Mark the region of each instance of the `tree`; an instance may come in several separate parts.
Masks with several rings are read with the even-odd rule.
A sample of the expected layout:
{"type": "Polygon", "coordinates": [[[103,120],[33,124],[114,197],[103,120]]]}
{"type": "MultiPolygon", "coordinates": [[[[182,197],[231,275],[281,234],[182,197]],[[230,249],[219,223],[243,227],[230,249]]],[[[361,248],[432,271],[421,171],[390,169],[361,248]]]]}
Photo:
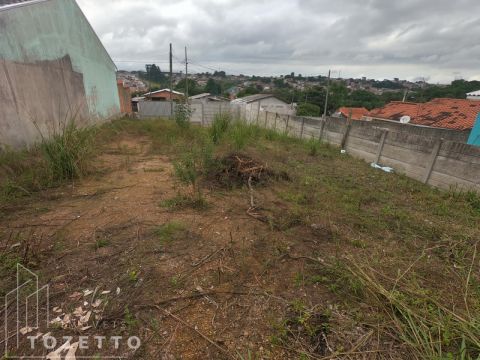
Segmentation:
{"type": "Polygon", "coordinates": [[[304,103],[297,106],[297,115],[300,116],[312,116],[316,117],[320,116],[321,112],[322,112],[321,108],[317,105],[309,103],[304,103]]]}
{"type": "Polygon", "coordinates": [[[237,97],[240,98],[248,96],[257,94],[261,92],[257,87],[250,86],[245,89],[241,91],[237,94],[237,97]]]}
{"type": "Polygon", "coordinates": [[[278,88],[284,88],[288,87],[288,84],[286,84],[283,78],[279,78],[281,79],[274,79],[273,82],[275,87],[278,88]]]}
{"type": "MultiPolygon", "coordinates": [[[[191,96],[200,94],[203,90],[197,86],[199,85],[192,79],[188,79],[188,95],[191,96]]],[[[185,85],[186,83],[185,79],[181,79],[175,87],[175,90],[178,91],[185,93],[186,89],[185,85]]]]}
{"type": "Polygon", "coordinates": [[[225,71],[215,71],[213,75],[214,77],[218,77],[225,78],[226,76],[226,75],[225,71]]]}
{"type": "Polygon", "coordinates": [[[210,78],[207,82],[206,86],[205,87],[205,91],[213,95],[219,95],[222,93],[222,89],[221,84],[215,81],[214,79],[210,78]]]}
{"type": "Polygon", "coordinates": [[[158,83],[162,83],[166,81],[166,78],[164,74],[163,74],[158,66],[154,64],[149,64],[147,65],[146,66],[146,80],[158,83]]]}

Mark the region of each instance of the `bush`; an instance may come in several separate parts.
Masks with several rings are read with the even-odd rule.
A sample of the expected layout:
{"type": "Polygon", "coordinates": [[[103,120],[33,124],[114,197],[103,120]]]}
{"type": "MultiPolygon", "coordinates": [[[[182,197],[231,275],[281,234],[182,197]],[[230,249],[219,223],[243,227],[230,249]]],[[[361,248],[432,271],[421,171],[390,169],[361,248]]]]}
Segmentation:
{"type": "Polygon", "coordinates": [[[309,103],[304,103],[299,105],[298,104],[297,112],[297,116],[320,116],[321,114],[321,108],[317,105],[309,103]]]}
{"type": "Polygon", "coordinates": [[[175,175],[181,183],[191,186],[193,194],[195,198],[201,199],[201,190],[198,183],[200,176],[207,173],[214,165],[213,150],[213,146],[209,141],[205,141],[198,145],[194,145],[191,149],[184,153],[173,163],[175,175]]]}
{"type": "Polygon", "coordinates": [[[309,153],[310,156],[317,156],[319,152],[320,148],[320,141],[312,137],[313,138],[309,139],[307,143],[306,143],[309,153]]]}
{"type": "Polygon", "coordinates": [[[174,117],[175,121],[180,128],[188,128],[190,125],[190,119],[192,111],[189,106],[188,104],[177,104],[175,110],[175,112],[174,117]]]}

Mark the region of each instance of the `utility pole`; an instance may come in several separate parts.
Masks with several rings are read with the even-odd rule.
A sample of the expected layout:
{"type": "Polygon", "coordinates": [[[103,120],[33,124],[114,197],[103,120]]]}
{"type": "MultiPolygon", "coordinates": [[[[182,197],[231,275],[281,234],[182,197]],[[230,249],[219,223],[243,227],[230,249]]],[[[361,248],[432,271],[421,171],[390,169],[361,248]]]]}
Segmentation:
{"type": "Polygon", "coordinates": [[[169,58],[170,66],[170,97],[171,113],[171,117],[173,117],[173,112],[174,114],[173,107],[173,64],[173,56],[172,43],[170,43],[170,54],[169,58]]]}
{"type": "Polygon", "coordinates": [[[189,99],[189,94],[188,77],[188,59],[187,52],[187,48],[185,45],[185,89],[186,103],[188,103],[189,99]]]}
{"type": "Polygon", "coordinates": [[[328,103],[329,97],[330,86],[331,70],[329,70],[327,83],[327,87],[325,103],[325,104],[324,112],[323,117],[325,121],[327,114],[328,103]]]}

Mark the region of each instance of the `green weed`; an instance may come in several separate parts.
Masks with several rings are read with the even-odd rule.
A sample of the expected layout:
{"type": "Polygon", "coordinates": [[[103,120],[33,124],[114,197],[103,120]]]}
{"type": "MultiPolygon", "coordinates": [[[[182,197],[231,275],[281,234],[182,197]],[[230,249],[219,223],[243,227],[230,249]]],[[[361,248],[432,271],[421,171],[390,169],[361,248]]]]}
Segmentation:
{"type": "Polygon", "coordinates": [[[306,142],[307,149],[310,156],[317,156],[319,153],[321,147],[321,143],[317,139],[311,138],[306,142]]]}
{"type": "Polygon", "coordinates": [[[182,223],[173,221],[165,224],[155,229],[154,234],[158,237],[162,244],[166,244],[178,239],[183,236],[186,230],[186,226],[182,223]]]}
{"type": "Polygon", "coordinates": [[[94,247],[96,251],[102,248],[109,246],[110,244],[109,240],[105,238],[103,238],[101,239],[96,240],[94,247]]]}
{"type": "Polygon", "coordinates": [[[124,314],[124,322],[129,330],[130,331],[131,331],[137,328],[138,324],[138,321],[133,314],[132,314],[127,306],[125,309],[124,314]]]}

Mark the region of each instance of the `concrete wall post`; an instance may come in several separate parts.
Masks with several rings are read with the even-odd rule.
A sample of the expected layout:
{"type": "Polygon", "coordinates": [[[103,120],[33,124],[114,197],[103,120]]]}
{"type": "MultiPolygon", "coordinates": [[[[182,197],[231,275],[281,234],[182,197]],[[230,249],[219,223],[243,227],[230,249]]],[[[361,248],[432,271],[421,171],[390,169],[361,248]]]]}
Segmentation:
{"type": "Polygon", "coordinates": [[[426,185],[430,179],[437,158],[440,151],[441,146],[443,142],[443,139],[441,139],[436,142],[432,151],[431,156],[428,163],[427,164],[424,182],[426,185]]]}
{"type": "Polygon", "coordinates": [[[382,152],[385,144],[386,138],[388,134],[388,130],[384,130],[386,131],[383,131],[379,145],[375,160],[375,164],[379,164],[382,152]]]}

